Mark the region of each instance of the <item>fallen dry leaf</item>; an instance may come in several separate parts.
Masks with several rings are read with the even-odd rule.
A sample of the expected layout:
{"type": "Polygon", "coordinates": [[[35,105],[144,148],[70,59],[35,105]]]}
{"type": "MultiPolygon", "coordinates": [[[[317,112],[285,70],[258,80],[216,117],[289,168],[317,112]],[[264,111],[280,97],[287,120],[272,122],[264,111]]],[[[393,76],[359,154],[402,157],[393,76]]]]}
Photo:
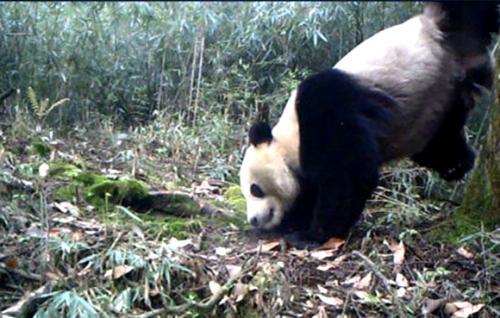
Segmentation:
{"type": "Polygon", "coordinates": [[[325,288],[319,284],[317,284],[318,289],[320,293],[324,293],[324,294],[328,293],[328,289],[325,288]]]}
{"type": "Polygon", "coordinates": [[[372,274],[370,271],[368,274],[364,276],[361,280],[355,283],[354,283],[353,287],[357,289],[365,289],[370,286],[370,285],[372,278],[372,274]]]}
{"type": "Polygon", "coordinates": [[[59,223],[65,224],[74,222],[77,219],[73,216],[67,216],[63,217],[53,217],[52,220],[59,223]]]}
{"type": "Polygon", "coordinates": [[[107,270],[104,276],[105,278],[109,278],[112,277],[113,279],[117,279],[127,274],[133,270],[134,268],[133,266],[125,265],[120,265],[113,268],[114,269],[107,270]]]}
{"type": "Polygon", "coordinates": [[[290,250],[289,253],[296,256],[301,257],[307,257],[305,256],[309,255],[309,251],[305,250],[290,250]]]}
{"type": "Polygon", "coordinates": [[[79,230],[73,230],[71,234],[71,239],[74,241],[79,241],[83,240],[84,236],[84,235],[83,231],[79,230]]]}
{"type": "Polygon", "coordinates": [[[363,302],[368,302],[371,296],[370,295],[368,292],[360,290],[356,290],[358,291],[354,291],[353,294],[357,297],[363,302]]]}
{"type": "Polygon", "coordinates": [[[334,261],[327,261],[327,263],[323,265],[318,266],[317,269],[321,271],[327,271],[331,269],[332,268],[338,267],[347,257],[347,255],[342,255],[332,260],[334,261]]]}
{"type": "Polygon", "coordinates": [[[463,247],[460,247],[457,251],[458,254],[468,259],[470,259],[474,258],[474,254],[468,251],[463,247]]]}
{"type": "Polygon", "coordinates": [[[220,302],[219,301],[218,305],[223,305],[229,301],[231,299],[226,295],[224,295],[220,302]]]}
{"type": "Polygon", "coordinates": [[[69,213],[74,216],[78,216],[80,211],[78,207],[67,201],[63,201],[65,202],[54,202],[53,205],[56,209],[63,213],[69,213]]]}
{"type": "Polygon", "coordinates": [[[311,257],[321,260],[331,257],[333,257],[333,256],[336,251],[335,249],[331,249],[329,250],[324,250],[312,251],[311,253],[311,257]]]}
{"type": "Polygon", "coordinates": [[[398,289],[397,288],[396,294],[398,298],[402,298],[404,297],[406,293],[406,289],[402,287],[398,289]]]}
{"type": "MultiPolygon", "coordinates": [[[[269,252],[273,250],[274,250],[281,245],[281,243],[278,239],[278,241],[273,241],[263,244],[262,244],[261,248],[261,252],[269,252]]],[[[258,248],[257,249],[258,251],[258,248]]]]}
{"type": "Polygon", "coordinates": [[[226,268],[228,272],[230,279],[238,276],[241,272],[242,268],[241,266],[237,265],[226,264],[226,268]]]}
{"type": "Polygon", "coordinates": [[[226,256],[233,250],[230,248],[220,247],[216,247],[215,250],[215,254],[221,256],[226,256]]]}
{"type": "Polygon", "coordinates": [[[61,276],[54,272],[50,272],[50,271],[44,274],[48,279],[56,281],[62,278],[61,277],[61,276]]]}
{"type": "Polygon", "coordinates": [[[192,239],[179,240],[174,237],[172,237],[169,241],[167,245],[167,248],[174,250],[179,250],[177,249],[183,248],[189,245],[193,245],[192,239]]]}
{"type": "Polygon", "coordinates": [[[405,276],[400,273],[397,273],[396,276],[396,285],[399,287],[408,287],[409,285],[409,283],[405,276]]]}
{"type": "Polygon", "coordinates": [[[452,314],[451,318],[466,318],[482,309],[484,306],[484,304],[480,304],[474,305],[472,303],[463,301],[456,301],[458,302],[448,303],[446,304],[444,309],[445,313],[450,314],[452,314]]]}
{"type": "Polygon", "coordinates": [[[33,224],[29,225],[31,226],[26,230],[26,234],[31,237],[42,238],[46,237],[46,232],[42,229],[39,226],[39,225],[33,223],[33,224]]]}
{"type": "Polygon", "coordinates": [[[424,306],[423,304],[422,310],[422,314],[426,317],[442,306],[446,301],[446,299],[425,299],[424,306]]]}
{"type": "Polygon", "coordinates": [[[144,241],[145,239],[145,235],[143,231],[138,225],[134,224],[132,224],[131,229],[139,238],[144,241]]]}
{"type": "Polygon", "coordinates": [[[234,287],[233,290],[233,294],[235,297],[235,299],[236,303],[241,302],[248,293],[249,291],[249,286],[246,284],[241,283],[237,283],[234,287]]]}
{"type": "Polygon", "coordinates": [[[78,271],[77,276],[79,277],[83,277],[87,275],[92,271],[92,267],[94,264],[94,263],[90,261],[83,269],[78,271]]]}
{"type": "Polygon", "coordinates": [[[331,238],[321,246],[317,249],[322,250],[338,250],[341,246],[345,244],[345,240],[343,239],[333,237],[331,238]]]}
{"type": "Polygon", "coordinates": [[[10,256],[3,260],[7,268],[14,269],[18,266],[18,262],[16,257],[12,256],[10,256]]]}
{"type": "Polygon", "coordinates": [[[69,233],[69,229],[61,228],[50,228],[48,234],[49,237],[59,237],[63,236],[64,233],[69,233]]]}
{"type": "Polygon", "coordinates": [[[311,317],[314,318],[328,318],[328,315],[324,306],[318,306],[318,313],[311,317]]]}
{"type": "Polygon", "coordinates": [[[326,296],[321,294],[317,294],[318,298],[324,303],[328,305],[337,307],[343,305],[343,300],[337,297],[326,296]]]}
{"type": "Polygon", "coordinates": [[[45,163],[42,163],[39,167],[38,172],[39,170],[39,175],[41,178],[45,178],[48,174],[49,169],[49,165],[45,163]]]}
{"type": "Polygon", "coordinates": [[[357,283],[361,280],[361,276],[360,275],[356,275],[347,279],[343,282],[342,281],[342,285],[353,285],[357,283]]]}
{"type": "Polygon", "coordinates": [[[387,241],[384,241],[384,245],[385,243],[393,253],[393,261],[394,265],[399,266],[403,264],[405,257],[405,247],[402,241],[398,243],[395,242],[387,243],[387,241]]]}
{"type": "Polygon", "coordinates": [[[209,288],[212,293],[212,294],[216,294],[217,293],[222,289],[221,285],[214,281],[210,281],[209,284],[209,288]]]}

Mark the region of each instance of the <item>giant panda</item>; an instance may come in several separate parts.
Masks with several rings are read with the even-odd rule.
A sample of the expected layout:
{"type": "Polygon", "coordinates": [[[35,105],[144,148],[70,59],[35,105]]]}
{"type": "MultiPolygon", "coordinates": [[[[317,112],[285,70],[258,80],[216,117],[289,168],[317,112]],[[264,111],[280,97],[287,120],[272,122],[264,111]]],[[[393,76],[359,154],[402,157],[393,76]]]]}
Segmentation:
{"type": "Polygon", "coordinates": [[[249,144],[245,152],[239,173],[242,192],[246,200],[248,221],[258,229],[271,230],[292,229],[285,237],[292,246],[305,248],[317,246],[332,237],[345,237],[358,219],[377,184],[381,164],[406,157],[423,166],[435,170],[444,180],[459,180],[474,166],[475,153],[467,143],[464,128],[468,114],[483,89],[491,89],[494,81],[495,62],[490,48],[494,34],[499,30],[498,5],[492,2],[433,2],[427,4],[422,14],[377,33],[357,46],[330,69],[314,74],[303,80],[291,94],[279,120],[272,129],[265,121],[253,124],[249,131],[249,144]]]}

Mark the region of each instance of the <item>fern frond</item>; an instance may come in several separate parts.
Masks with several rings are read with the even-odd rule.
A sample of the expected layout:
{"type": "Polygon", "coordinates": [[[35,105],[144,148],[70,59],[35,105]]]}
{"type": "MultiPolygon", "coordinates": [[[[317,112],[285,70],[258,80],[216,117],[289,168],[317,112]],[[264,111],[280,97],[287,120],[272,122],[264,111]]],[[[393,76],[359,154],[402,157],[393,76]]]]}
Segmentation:
{"type": "Polygon", "coordinates": [[[29,86],[28,89],[28,97],[33,108],[34,112],[38,114],[39,109],[39,105],[37,99],[35,91],[33,90],[31,86],[29,86]]]}
{"type": "Polygon", "coordinates": [[[64,98],[52,104],[48,109],[44,111],[44,116],[46,116],[54,109],[59,106],[61,106],[70,100],[69,98],[64,98]]]}

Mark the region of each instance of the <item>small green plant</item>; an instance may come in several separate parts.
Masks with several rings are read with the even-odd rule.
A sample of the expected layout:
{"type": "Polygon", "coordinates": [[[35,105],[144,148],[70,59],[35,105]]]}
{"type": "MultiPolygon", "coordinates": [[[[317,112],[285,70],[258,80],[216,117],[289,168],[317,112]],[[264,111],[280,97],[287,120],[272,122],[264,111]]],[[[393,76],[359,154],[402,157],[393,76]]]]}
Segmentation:
{"type": "Polygon", "coordinates": [[[51,111],[69,101],[69,98],[65,98],[58,101],[49,105],[49,98],[45,98],[43,101],[38,101],[37,96],[31,85],[28,89],[28,97],[30,101],[32,108],[39,120],[43,120],[51,111]]]}

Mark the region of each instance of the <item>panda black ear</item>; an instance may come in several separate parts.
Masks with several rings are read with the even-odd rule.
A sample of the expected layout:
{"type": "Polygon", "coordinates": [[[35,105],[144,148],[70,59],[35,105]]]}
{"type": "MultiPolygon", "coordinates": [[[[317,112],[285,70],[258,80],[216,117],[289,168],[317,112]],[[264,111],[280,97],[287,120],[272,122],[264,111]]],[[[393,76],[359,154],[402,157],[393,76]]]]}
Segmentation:
{"type": "Polygon", "coordinates": [[[258,122],[251,126],[251,127],[249,131],[249,139],[251,144],[255,146],[265,142],[271,142],[273,138],[271,128],[269,124],[264,122],[258,122]]]}

